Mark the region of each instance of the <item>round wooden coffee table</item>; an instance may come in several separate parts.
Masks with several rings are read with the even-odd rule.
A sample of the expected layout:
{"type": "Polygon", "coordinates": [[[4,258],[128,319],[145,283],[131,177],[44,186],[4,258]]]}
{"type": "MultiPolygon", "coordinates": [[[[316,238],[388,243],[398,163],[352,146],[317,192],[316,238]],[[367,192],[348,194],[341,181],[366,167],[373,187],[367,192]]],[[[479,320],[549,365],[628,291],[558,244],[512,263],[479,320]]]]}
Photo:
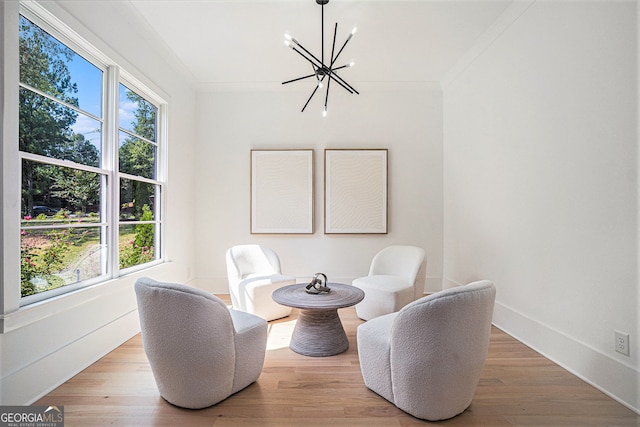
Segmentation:
{"type": "Polygon", "coordinates": [[[347,337],[337,312],[338,308],[345,308],[356,304],[364,299],[364,292],[360,289],[350,285],[335,283],[326,283],[331,290],[329,293],[315,294],[310,294],[305,291],[306,284],[298,284],[285,286],[273,292],[272,297],[277,303],[287,306],[300,309],[299,315],[292,336],[290,346],[291,350],[303,355],[316,357],[336,355],[347,350],[349,346],[347,337]]]}

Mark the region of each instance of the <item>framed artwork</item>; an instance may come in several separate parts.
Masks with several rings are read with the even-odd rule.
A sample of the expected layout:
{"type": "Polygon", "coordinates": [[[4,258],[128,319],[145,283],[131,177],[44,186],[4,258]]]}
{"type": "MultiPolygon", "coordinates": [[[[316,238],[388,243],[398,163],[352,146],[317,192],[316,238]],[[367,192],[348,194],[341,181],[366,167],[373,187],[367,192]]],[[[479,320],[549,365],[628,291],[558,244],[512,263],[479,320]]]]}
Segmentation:
{"type": "Polygon", "coordinates": [[[387,165],[388,149],[325,149],[325,234],[387,234],[387,194],[388,190],[387,181],[388,169],[387,165]]]}
{"type": "Polygon", "coordinates": [[[269,233],[282,234],[296,233],[301,234],[312,234],[314,230],[313,201],[314,186],[313,161],[313,149],[269,150],[253,149],[251,155],[251,234],[269,233]]]}

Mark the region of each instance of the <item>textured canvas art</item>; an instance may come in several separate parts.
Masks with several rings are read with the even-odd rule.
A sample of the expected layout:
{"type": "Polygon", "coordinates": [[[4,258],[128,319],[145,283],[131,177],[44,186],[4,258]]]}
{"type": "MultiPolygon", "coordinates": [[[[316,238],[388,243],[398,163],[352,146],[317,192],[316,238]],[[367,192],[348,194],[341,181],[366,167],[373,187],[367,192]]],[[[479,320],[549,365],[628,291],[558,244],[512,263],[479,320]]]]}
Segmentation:
{"type": "Polygon", "coordinates": [[[301,149],[299,150],[251,150],[251,233],[257,234],[262,233],[313,233],[313,149],[301,149]]]}
{"type": "Polygon", "coordinates": [[[382,234],[387,233],[387,149],[326,149],[325,154],[325,234],[341,233],[382,234]]]}

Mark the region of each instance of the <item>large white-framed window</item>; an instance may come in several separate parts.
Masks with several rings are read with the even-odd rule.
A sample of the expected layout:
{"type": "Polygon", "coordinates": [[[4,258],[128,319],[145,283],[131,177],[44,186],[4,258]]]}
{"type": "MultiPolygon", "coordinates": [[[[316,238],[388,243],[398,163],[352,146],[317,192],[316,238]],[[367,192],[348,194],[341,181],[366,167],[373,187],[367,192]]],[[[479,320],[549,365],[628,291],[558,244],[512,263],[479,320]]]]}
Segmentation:
{"type": "Polygon", "coordinates": [[[21,164],[20,248],[21,306],[53,297],[83,287],[99,283],[163,262],[162,218],[165,184],[163,166],[166,143],[166,103],[143,84],[60,22],[30,7],[21,4],[19,22],[20,67],[19,100],[19,135],[18,154],[21,164]]]}

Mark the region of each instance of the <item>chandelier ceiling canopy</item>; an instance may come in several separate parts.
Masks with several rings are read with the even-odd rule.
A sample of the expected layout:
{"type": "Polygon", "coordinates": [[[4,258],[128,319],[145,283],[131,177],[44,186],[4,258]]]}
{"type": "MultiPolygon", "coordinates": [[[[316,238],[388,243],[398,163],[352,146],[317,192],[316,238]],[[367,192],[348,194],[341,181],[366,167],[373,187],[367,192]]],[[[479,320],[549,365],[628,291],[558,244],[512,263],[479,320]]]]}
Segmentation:
{"type": "Polygon", "coordinates": [[[339,85],[348,92],[352,94],[359,94],[359,92],[338,75],[337,71],[346,68],[353,66],[353,62],[348,63],[340,66],[336,66],[336,62],[347,44],[356,32],[355,26],[337,52],[336,51],[336,42],[338,23],[335,23],[331,52],[331,56],[325,62],[324,29],[324,6],[330,0],[314,0],[322,7],[321,18],[321,40],[322,38],[320,59],[314,55],[292,36],[285,34],[285,44],[302,57],[311,65],[313,73],[308,75],[282,82],[282,85],[307,79],[314,78],[314,89],[301,110],[303,113],[318,89],[325,89],[325,94],[324,107],[322,113],[326,118],[330,86],[332,81],[339,85]]]}

